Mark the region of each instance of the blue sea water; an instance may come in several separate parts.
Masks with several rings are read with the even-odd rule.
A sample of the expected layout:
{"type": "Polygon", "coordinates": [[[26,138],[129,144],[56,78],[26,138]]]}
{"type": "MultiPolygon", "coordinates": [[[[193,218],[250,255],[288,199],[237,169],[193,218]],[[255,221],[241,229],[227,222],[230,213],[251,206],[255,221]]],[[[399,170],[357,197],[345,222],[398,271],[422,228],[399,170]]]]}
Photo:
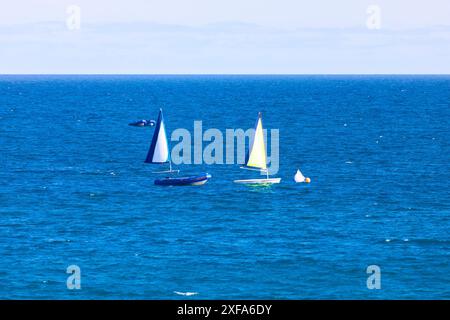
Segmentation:
{"type": "Polygon", "coordinates": [[[175,292],[195,292],[195,299],[381,299],[450,299],[450,76],[0,76],[0,298],[17,299],[175,299],[187,297],[175,292]],[[280,129],[280,184],[267,188],[255,188],[232,184],[233,179],[257,177],[254,172],[239,170],[239,165],[186,165],[179,168],[185,172],[209,172],[213,179],[202,187],[158,187],[153,185],[155,167],[143,163],[154,129],[130,127],[129,122],[143,118],[154,119],[160,107],[164,108],[168,133],[179,127],[192,130],[194,120],[203,120],[203,129],[252,128],[259,110],[263,113],[265,129],[280,129]],[[75,264],[81,268],[81,290],[68,290],[66,267],[75,264]],[[381,270],[381,289],[369,290],[366,285],[368,265],[378,265],[381,270]],[[311,185],[294,184],[293,177],[298,167],[312,179],[311,185]]]}

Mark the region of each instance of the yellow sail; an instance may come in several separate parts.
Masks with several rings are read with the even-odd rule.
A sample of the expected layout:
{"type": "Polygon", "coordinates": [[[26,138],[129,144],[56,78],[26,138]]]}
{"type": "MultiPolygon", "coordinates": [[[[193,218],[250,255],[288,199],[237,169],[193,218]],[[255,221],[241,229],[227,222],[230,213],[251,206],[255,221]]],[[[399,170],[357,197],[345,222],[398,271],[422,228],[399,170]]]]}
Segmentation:
{"type": "Polygon", "coordinates": [[[249,151],[249,154],[246,166],[258,168],[263,169],[267,169],[266,152],[262,123],[262,116],[259,112],[257,122],[255,130],[255,133],[252,145],[249,151]]]}

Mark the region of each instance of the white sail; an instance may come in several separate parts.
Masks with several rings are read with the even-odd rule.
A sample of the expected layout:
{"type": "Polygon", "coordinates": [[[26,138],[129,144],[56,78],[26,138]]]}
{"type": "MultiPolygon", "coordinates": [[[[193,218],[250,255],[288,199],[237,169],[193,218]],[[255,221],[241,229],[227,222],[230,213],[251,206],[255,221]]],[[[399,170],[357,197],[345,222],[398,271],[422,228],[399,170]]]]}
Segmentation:
{"type": "Polygon", "coordinates": [[[164,163],[168,161],[169,159],[169,153],[168,142],[165,129],[164,122],[161,122],[160,128],[153,155],[152,160],[153,163],[164,163]]]}
{"type": "Polygon", "coordinates": [[[149,150],[145,162],[148,163],[155,163],[159,164],[169,162],[170,164],[170,155],[168,141],[163,117],[162,110],[160,110],[155,130],[149,150]]]}

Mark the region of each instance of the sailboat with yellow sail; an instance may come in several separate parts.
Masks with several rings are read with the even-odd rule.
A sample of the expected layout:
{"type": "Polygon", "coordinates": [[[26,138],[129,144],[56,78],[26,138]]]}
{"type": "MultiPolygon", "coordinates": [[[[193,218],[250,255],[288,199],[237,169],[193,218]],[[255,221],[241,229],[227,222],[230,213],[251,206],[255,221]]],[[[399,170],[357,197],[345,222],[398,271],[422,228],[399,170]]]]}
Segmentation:
{"type": "Polygon", "coordinates": [[[240,167],[245,169],[262,171],[266,173],[266,178],[260,179],[256,179],[234,180],[235,183],[256,185],[263,184],[263,185],[280,183],[281,178],[269,178],[269,175],[267,165],[267,161],[266,148],[264,138],[262,122],[262,115],[260,111],[258,114],[258,118],[256,123],[254,136],[253,141],[249,149],[244,167],[240,167]]]}

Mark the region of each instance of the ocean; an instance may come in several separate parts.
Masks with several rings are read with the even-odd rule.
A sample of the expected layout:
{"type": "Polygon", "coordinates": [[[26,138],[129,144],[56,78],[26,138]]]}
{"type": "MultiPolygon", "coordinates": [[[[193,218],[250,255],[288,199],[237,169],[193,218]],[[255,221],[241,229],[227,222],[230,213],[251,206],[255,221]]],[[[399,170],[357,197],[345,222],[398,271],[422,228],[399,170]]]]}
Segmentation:
{"type": "Polygon", "coordinates": [[[0,81],[0,299],[418,299],[450,299],[450,76],[118,76],[3,76],[0,81]],[[183,127],[192,132],[194,121],[202,119],[203,129],[252,128],[260,110],[266,129],[279,129],[280,184],[262,188],[233,184],[233,179],[258,178],[258,173],[240,170],[238,164],[178,165],[182,173],[209,172],[213,177],[206,185],[195,187],[160,187],[153,184],[157,167],[144,163],[154,129],[150,127],[131,127],[127,123],[141,119],[156,119],[159,108],[163,108],[167,132],[183,127]],[[66,269],[73,264],[80,268],[80,289],[68,290],[66,269]],[[369,289],[367,268],[373,264],[379,267],[380,289],[369,289]],[[296,184],[292,178],[298,168],[311,180],[311,184],[296,184]]]}

